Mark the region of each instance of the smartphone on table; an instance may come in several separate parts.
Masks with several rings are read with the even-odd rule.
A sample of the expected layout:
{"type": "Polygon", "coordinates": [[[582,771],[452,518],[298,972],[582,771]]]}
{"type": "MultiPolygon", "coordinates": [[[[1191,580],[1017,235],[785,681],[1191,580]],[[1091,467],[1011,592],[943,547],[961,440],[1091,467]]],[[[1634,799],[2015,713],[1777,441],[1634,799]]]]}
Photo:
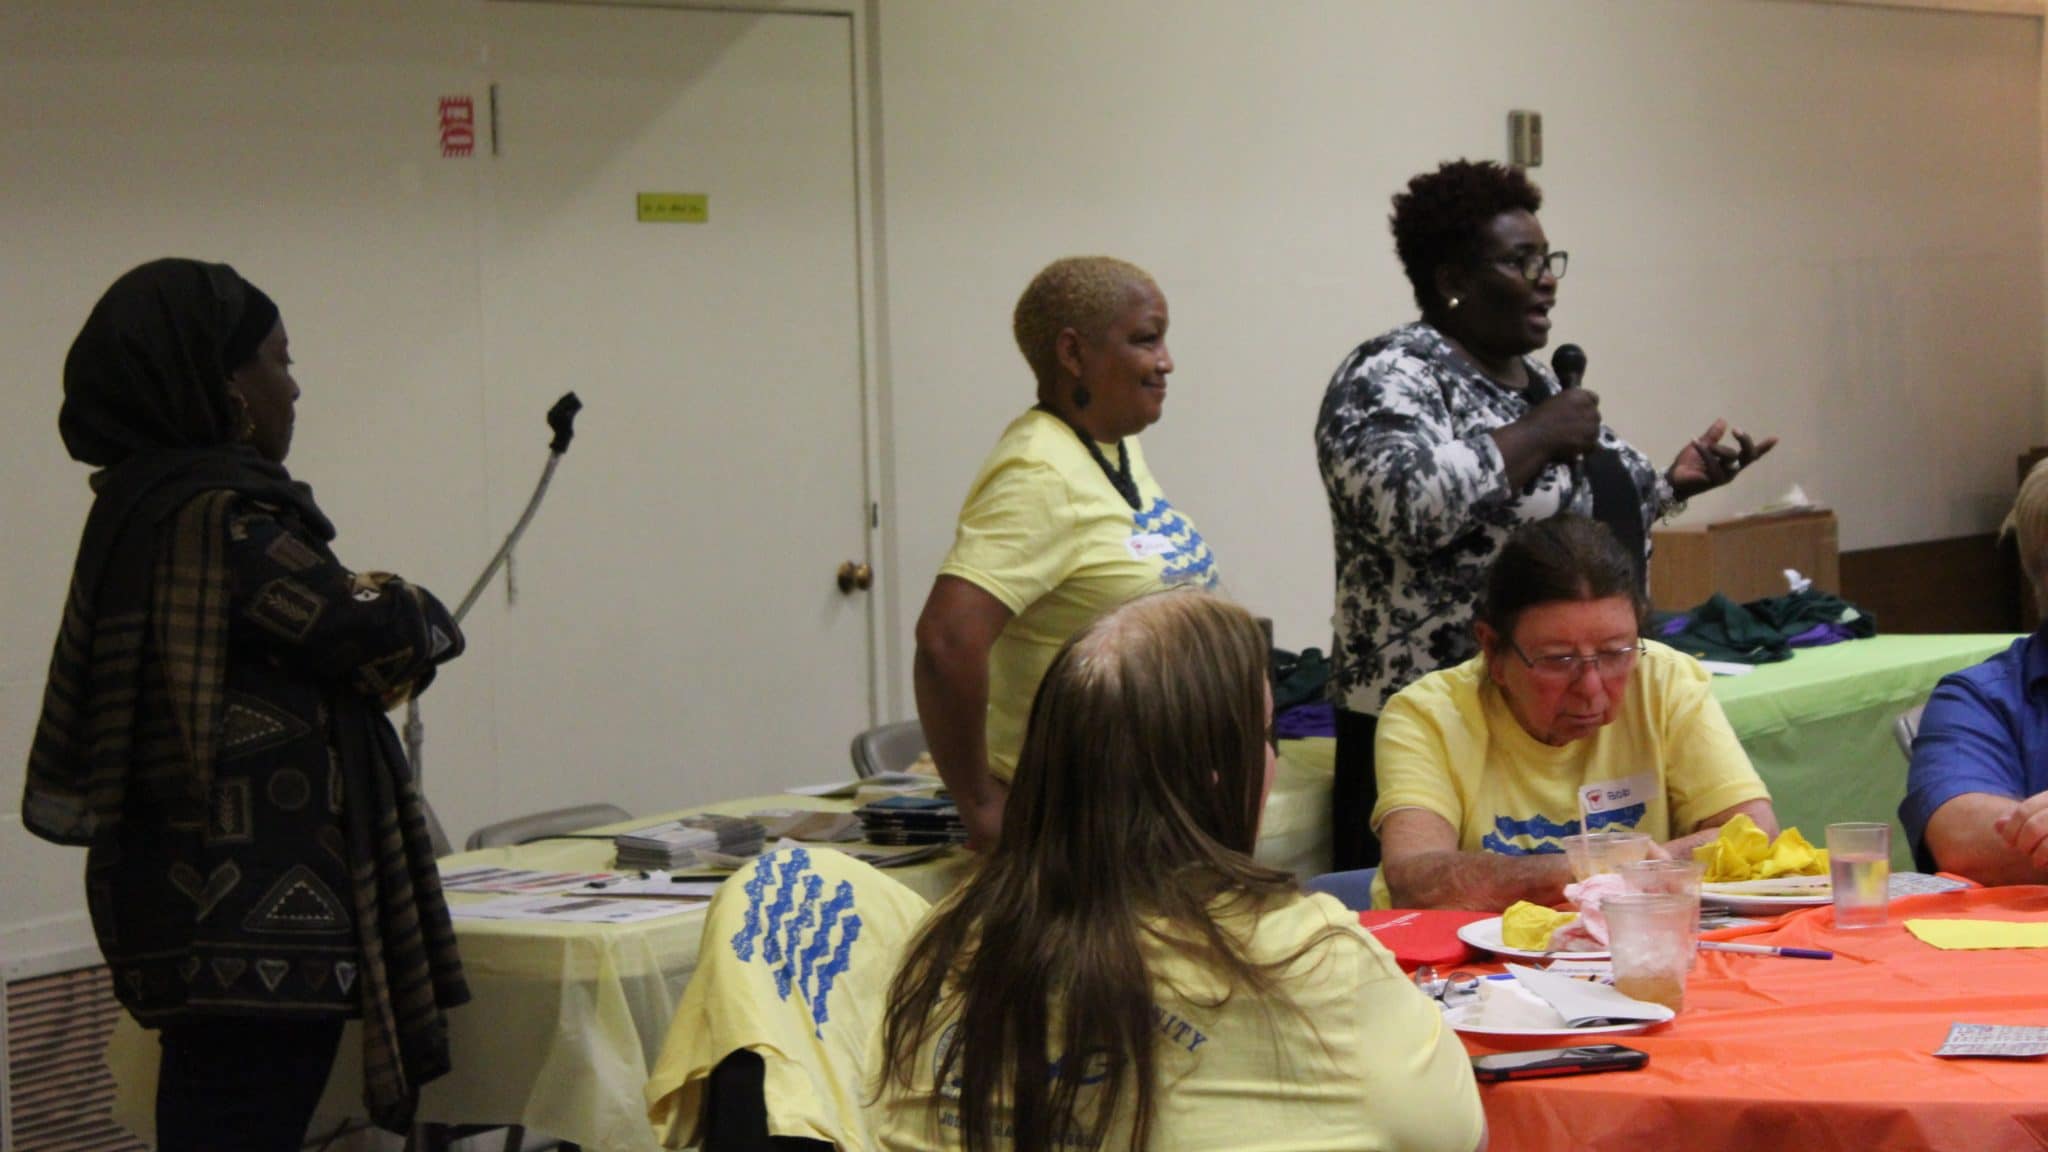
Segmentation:
{"type": "Polygon", "coordinates": [[[1472,1062],[1476,1080],[1483,1082],[1636,1069],[1644,1067],[1648,1061],[1648,1053],[1617,1044],[1599,1044],[1562,1048],[1511,1052],[1475,1057],[1472,1062]]]}

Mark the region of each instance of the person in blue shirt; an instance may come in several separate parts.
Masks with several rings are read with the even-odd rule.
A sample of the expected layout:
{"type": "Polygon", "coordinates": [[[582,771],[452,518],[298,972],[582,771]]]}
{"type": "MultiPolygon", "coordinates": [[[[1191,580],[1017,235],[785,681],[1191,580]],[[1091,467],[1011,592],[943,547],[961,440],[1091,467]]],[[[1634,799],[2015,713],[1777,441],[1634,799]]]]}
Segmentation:
{"type": "MultiPolygon", "coordinates": [[[[1990,660],[1943,678],[1924,710],[1913,747],[1906,794],[1898,812],[1921,869],[1948,871],[1987,885],[2048,883],[2048,620],[2035,631],[1990,660]]],[[[2048,467],[2036,466],[2024,481],[2003,529],[2016,535],[2023,566],[2040,600],[2048,574],[2048,467]]]]}

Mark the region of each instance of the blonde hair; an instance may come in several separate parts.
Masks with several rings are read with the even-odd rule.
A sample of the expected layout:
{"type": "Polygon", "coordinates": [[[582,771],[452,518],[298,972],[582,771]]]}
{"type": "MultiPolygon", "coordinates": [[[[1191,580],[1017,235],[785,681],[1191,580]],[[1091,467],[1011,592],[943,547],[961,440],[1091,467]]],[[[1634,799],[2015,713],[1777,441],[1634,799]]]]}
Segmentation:
{"type": "MultiPolygon", "coordinates": [[[[2048,459],[2034,465],[2022,482],[2013,506],[2001,527],[2001,535],[2016,535],[2022,566],[2040,600],[2044,575],[2048,575],[2048,459]]],[[[2044,613],[2048,613],[2048,605],[2044,605],[2044,613]]]]}
{"type": "Polygon", "coordinates": [[[1041,387],[1058,379],[1057,340],[1062,331],[1071,328],[1084,337],[1094,338],[1108,329],[1128,306],[1134,287],[1149,287],[1157,292],[1156,281],[1143,269],[1124,261],[1105,256],[1067,257],[1049,264],[1035,276],[1019,298],[1013,313],[1013,332],[1018,345],[1041,387]]]}
{"type": "Polygon", "coordinates": [[[1122,1104],[1130,1106],[1133,1150],[1146,1150],[1164,1085],[1156,1068],[1156,992],[1143,947],[1149,935],[1207,963],[1232,991],[1283,1007],[1293,1003],[1283,980],[1290,966],[1338,932],[1320,934],[1284,959],[1262,963],[1216,919],[1223,909],[1267,910],[1300,899],[1293,877],[1252,859],[1263,793],[1266,749],[1268,652],[1262,630],[1248,611],[1206,593],[1176,589],[1139,597],[1096,619],[1063,646],[1038,688],[996,849],[922,927],[892,983],[884,1025],[885,1072],[906,1088],[927,1044],[938,1038],[933,1091],[959,1089],[960,1145],[971,1152],[1001,1148],[1040,1152],[1073,1143],[1100,1146],[1122,1104]],[[1055,1075],[1058,1060],[1086,1058],[1088,1075],[1055,1075]],[[1078,1089],[1099,1076],[1097,1096],[1084,1101],[1078,1089]]]}

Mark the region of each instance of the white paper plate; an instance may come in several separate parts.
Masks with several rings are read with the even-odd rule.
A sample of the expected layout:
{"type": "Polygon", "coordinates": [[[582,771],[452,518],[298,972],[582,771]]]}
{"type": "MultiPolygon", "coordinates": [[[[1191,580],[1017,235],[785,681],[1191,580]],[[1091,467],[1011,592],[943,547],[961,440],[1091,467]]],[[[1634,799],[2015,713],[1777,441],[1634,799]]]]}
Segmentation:
{"type": "Polygon", "coordinates": [[[1724,908],[1738,914],[1773,916],[1802,908],[1822,906],[1833,903],[1831,888],[1825,887],[1810,893],[1795,895],[1774,895],[1713,890],[1710,886],[1702,885],[1701,902],[1703,906],[1724,908]]]}
{"type": "Polygon", "coordinates": [[[1459,927],[1457,934],[1460,939],[1473,947],[1501,956],[1522,959],[1568,958],[1590,960],[1603,960],[1611,958],[1606,950],[1582,951],[1535,951],[1519,949],[1505,945],[1502,936],[1502,917],[1495,917],[1490,919],[1472,922],[1459,927]]]}
{"type": "Polygon", "coordinates": [[[1505,1043],[1542,1040],[1573,1039],[1586,1036],[1639,1034],[1664,1025],[1670,1021],[1639,1022],[1576,1028],[1529,1028],[1525,1029],[1485,1027],[1469,1020],[1476,1018],[1482,1006],[1476,1002],[1445,1009],[1444,1021],[1462,1035],[1505,1043]]]}

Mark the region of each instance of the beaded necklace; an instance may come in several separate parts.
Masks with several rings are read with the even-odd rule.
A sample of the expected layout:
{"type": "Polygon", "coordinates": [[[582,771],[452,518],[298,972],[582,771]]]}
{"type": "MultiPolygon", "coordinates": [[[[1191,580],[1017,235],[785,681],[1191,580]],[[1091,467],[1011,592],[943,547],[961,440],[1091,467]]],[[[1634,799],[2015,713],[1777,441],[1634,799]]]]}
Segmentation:
{"type": "Polygon", "coordinates": [[[1131,470],[1128,451],[1124,439],[1117,441],[1118,463],[1113,468],[1095,440],[1075,423],[1042,402],[1036,407],[1053,415],[1074,431],[1120,496],[1135,511],[1141,509],[1141,498],[1131,470]]]}

